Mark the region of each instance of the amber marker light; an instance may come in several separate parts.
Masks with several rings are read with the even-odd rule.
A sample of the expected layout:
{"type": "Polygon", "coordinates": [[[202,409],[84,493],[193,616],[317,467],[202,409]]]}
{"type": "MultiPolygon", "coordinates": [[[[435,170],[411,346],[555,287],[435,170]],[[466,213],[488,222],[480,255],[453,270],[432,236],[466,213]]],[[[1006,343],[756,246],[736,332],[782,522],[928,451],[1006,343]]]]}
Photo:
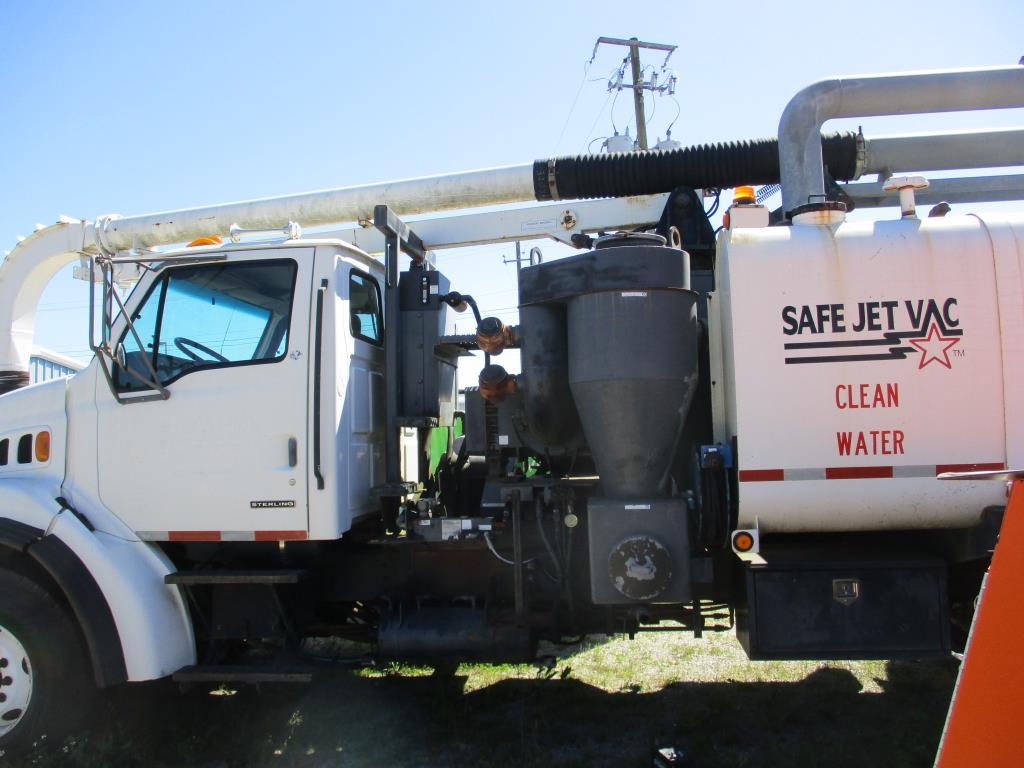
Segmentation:
{"type": "Polygon", "coordinates": [[[733,535],[732,542],[734,549],[739,552],[748,552],[754,547],[754,538],[749,532],[743,531],[738,531],[733,535]]]}
{"type": "Polygon", "coordinates": [[[50,457],[50,433],[47,431],[41,431],[36,436],[34,446],[35,457],[38,462],[47,462],[50,457]]]}
{"type": "Polygon", "coordinates": [[[746,185],[742,185],[735,188],[734,192],[733,203],[750,204],[755,202],[756,198],[755,190],[753,186],[746,185]]]}
{"type": "Polygon", "coordinates": [[[216,245],[220,245],[222,241],[219,236],[207,236],[198,238],[188,243],[186,247],[194,247],[216,245]]]}

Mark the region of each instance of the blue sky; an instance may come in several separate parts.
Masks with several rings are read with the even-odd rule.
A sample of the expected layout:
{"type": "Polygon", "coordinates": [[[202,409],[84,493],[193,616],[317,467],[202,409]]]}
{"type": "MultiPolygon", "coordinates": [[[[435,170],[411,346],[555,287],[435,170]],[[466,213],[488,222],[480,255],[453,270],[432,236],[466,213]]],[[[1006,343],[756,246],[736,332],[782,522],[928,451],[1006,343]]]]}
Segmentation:
{"type": "MultiPolygon", "coordinates": [[[[1018,0],[975,2],[743,3],[646,2],[385,3],[309,2],[22,2],[0,2],[0,250],[7,250],[37,222],[50,223],[61,213],[87,218],[114,212],[131,214],[344,185],[515,163],[584,150],[591,139],[611,133],[605,78],[621,60],[621,49],[602,49],[584,79],[584,66],[599,35],[640,38],[679,45],[670,62],[678,74],[680,114],[672,135],[686,144],[775,134],[784,104],[801,87],[832,74],[1016,63],[1024,53],[1024,4],[1018,0]]],[[[514,273],[500,262],[511,246],[444,253],[438,261],[458,289],[476,294],[484,310],[515,305],[514,273]]],[[[62,272],[43,296],[36,342],[70,354],[84,352],[86,286],[62,272]]],[[[869,133],[1024,124],[1024,115],[1017,111],[861,120],[869,133]]],[[[660,99],[648,130],[655,139],[677,113],[675,103],[660,99]]],[[[633,116],[627,92],[614,105],[620,130],[633,116]]],[[[660,64],[661,57],[650,53],[644,63],[660,64]]]]}

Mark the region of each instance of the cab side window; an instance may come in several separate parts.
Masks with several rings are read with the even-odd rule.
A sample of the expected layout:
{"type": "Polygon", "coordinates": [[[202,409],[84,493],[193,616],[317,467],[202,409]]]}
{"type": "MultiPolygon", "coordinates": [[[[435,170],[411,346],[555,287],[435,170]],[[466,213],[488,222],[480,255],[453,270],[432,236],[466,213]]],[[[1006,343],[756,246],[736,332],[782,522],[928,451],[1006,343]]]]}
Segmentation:
{"type": "Polygon", "coordinates": [[[297,266],[292,260],[197,265],[169,269],[154,285],[132,319],[138,340],[129,328],[121,338],[120,363],[115,370],[115,383],[121,391],[149,389],[145,382],[152,378],[147,361],[156,372],[161,384],[166,385],[190,372],[201,368],[222,367],[277,361],[283,358],[287,350],[291,309],[297,266]]]}
{"type": "Polygon", "coordinates": [[[369,276],[354,270],[350,273],[349,295],[351,332],[354,337],[375,345],[381,346],[383,337],[380,291],[377,281],[369,276]]]}

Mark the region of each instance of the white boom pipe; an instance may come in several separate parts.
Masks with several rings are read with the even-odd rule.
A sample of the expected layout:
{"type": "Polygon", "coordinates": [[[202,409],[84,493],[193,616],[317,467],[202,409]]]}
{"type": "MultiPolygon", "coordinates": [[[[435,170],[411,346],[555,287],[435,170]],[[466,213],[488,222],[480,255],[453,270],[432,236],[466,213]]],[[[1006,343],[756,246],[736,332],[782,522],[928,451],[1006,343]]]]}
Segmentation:
{"type": "MultiPolygon", "coordinates": [[[[532,201],[536,201],[534,163],[339,188],[128,217],[103,217],[96,222],[95,244],[110,253],[135,247],[150,247],[226,233],[233,224],[252,229],[274,229],[291,220],[310,227],[372,219],[374,205],[387,204],[400,216],[532,201]]],[[[834,111],[845,112],[854,103],[845,91],[848,82],[873,81],[913,81],[918,89],[920,74],[823,82],[802,91],[788,106],[781,125],[790,138],[788,157],[785,142],[779,138],[784,199],[788,199],[786,183],[798,169],[797,141],[794,132],[811,124],[792,125],[797,115],[803,120],[817,120],[809,134],[818,169],[802,169],[803,178],[821,177],[821,150],[818,135],[821,123],[834,111]],[[831,105],[831,97],[839,98],[841,105],[831,105]],[[822,101],[820,92],[830,95],[822,101]]],[[[901,150],[930,159],[934,168],[936,157],[949,157],[942,167],[992,167],[997,145],[1013,146],[1021,134],[1018,130],[993,133],[991,143],[977,135],[883,137],[868,143],[868,161],[872,161],[872,146],[877,146],[877,160],[886,161],[901,150]]],[[[1004,90],[974,99],[969,108],[978,108],[978,103],[1003,105],[1024,98],[1013,92],[1019,81],[997,82],[1004,90]],[[1003,94],[1009,88],[1010,98],[1003,94]]],[[[873,106],[861,108],[857,115],[897,110],[888,100],[869,101],[873,106]]],[[[1024,84],[1024,67],[1007,70],[976,70],[971,74],[1012,71],[1024,84]]],[[[806,195],[799,190],[788,194],[800,196],[806,203],[806,195]]],[[[903,112],[915,111],[909,106],[903,112]]]]}
{"type": "Polygon", "coordinates": [[[865,156],[862,174],[885,173],[892,174],[911,171],[960,170],[976,168],[992,168],[1024,165],[1024,128],[1016,127],[1004,129],[956,131],[924,134],[919,133],[879,136],[865,140],[865,156]]]}
{"type": "Polygon", "coordinates": [[[385,203],[400,215],[406,215],[529,201],[535,201],[532,164],[526,164],[326,190],[122,218],[110,217],[97,221],[97,244],[108,252],[127,249],[190,241],[194,238],[225,234],[232,224],[254,229],[278,228],[287,221],[295,221],[306,227],[372,219],[374,206],[385,203]]]}

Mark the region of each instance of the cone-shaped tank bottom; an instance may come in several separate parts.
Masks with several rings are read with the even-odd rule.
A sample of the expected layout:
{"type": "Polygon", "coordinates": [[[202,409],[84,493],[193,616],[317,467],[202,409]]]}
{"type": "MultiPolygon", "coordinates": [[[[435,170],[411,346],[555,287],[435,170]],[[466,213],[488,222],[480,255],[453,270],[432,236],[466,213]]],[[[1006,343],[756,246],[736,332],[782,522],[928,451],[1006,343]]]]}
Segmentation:
{"type": "Polygon", "coordinates": [[[697,294],[688,289],[633,291],[607,291],[576,296],[568,302],[569,374],[571,389],[600,477],[601,494],[611,498],[647,498],[659,495],[659,485],[671,464],[676,441],[698,384],[698,328],[696,310],[697,294]]]}

